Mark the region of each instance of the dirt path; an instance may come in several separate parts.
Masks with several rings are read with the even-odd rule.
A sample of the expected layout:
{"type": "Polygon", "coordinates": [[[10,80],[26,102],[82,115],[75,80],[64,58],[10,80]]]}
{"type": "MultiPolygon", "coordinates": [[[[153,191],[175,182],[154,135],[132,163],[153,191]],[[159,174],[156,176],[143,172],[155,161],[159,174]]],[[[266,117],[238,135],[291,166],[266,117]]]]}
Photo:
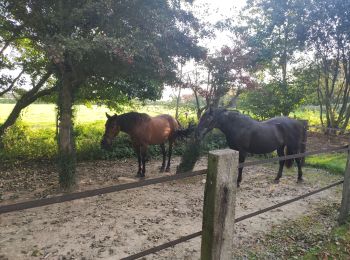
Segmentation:
{"type": "MultiPolygon", "coordinates": [[[[0,259],[117,259],[197,231],[201,230],[204,183],[204,176],[126,191],[29,210],[1,215],[0,220],[0,259]]],[[[276,171],[275,164],[264,167],[253,167],[244,169],[243,182],[238,192],[237,205],[237,217],[302,194],[337,180],[339,176],[330,175],[324,171],[305,168],[305,183],[296,184],[296,169],[287,170],[279,185],[272,184],[276,171]]],[[[234,250],[239,254],[244,254],[245,244],[258,244],[259,234],[268,232],[270,228],[283,220],[297,218],[312,211],[314,207],[320,203],[332,203],[340,201],[340,188],[333,188],[317,195],[236,224],[236,241],[234,250]]],[[[79,189],[86,189],[133,181],[134,159],[115,162],[99,162],[83,163],[78,166],[79,182],[79,189]]],[[[45,182],[55,183],[50,167],[38,166],[36,177],[43,183],[32,187],[32,191],[19,187],[20,197],[13,197],[9,184],[3,181],[3,197],[12,201],[35,197],[43,197],[55,192],[55,184],[49,185],[45,182]],[[41,170],[47,174],[40,174],[41,170]]],[[[148,257],[147,259],[199,259],[200,237],[148,257]]],[[[148,169],[148,178],[161,176],[158,170],[159,161],[150,161],[148,169]]],[[[201,159],[195,169],[206,168],[206,159],[201,159]]],[[[174,166],[178,164],[179,158],[175,158],[172,171],[175,172],[174,166]]]]}

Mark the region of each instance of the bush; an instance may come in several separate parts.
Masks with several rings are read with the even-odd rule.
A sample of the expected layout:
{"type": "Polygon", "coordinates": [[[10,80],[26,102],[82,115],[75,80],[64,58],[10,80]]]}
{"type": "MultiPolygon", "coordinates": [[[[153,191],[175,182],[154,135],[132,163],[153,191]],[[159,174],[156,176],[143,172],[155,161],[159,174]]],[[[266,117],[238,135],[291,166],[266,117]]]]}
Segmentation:
{"type": "Polygon", "coordinates": [[[275,116],[285,115],[289,115],[293,111],[294,111],[301,105],[304,100],[305,93],[303,92],[303,88],[296,84],[295,85],[291,84],[287,88],[283,86],[283,83],[276,81],[278,82],[272,82],[268,84],[263,85],[261,88],[243,93],[240,97],[238,105],[240,109],[251,112],[255,115],[260,119],[264,119],[271,118],[275,116]]]}
{"type": "Polygon", "coordinates": [[[23,159],[36,159],[51,158],[57,154],[57,151],[54,131],[50,129],[44,129],[39,131],[35,131],[31,130],[28,126],[23,123],[19,121],[16,124],[9,128],[3,138],[3,146],[0,151],[0,158],[4,160],[23,159]]]}

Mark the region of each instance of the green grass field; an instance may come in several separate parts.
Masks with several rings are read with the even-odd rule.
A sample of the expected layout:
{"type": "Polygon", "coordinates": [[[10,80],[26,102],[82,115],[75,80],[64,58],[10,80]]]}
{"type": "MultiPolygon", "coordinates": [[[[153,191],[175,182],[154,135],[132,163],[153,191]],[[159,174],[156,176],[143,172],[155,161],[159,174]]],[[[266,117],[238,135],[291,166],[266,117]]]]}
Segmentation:
{"type": "MultiPolygon", "coordinates": [[[[22,122],[30,126],[37,127],[47,127],[55,125],[56,112],[56,108],[54,104],[33,104],[28,107],[24,109],[21,116],[22,122]]],[[[106,119],[105,112],[114,113],[107,108],[102,106],[98,106],[94,105],[90,107],[83,105],[77,105],[74,107],[75,111],[75,119],[77,124],[86,123],[90,123],[98,121],[105,121],[106,119]]],[[[151,115],[155,115],[164,113],[175,114],[175,110],[167,108],[163,106],[141,106],[137,111],[147,113],[151,115]]],[[[0,104],[0,123],[4,122],[14,106],[13,104],[0,104]]]]}
{"type": "MultiPolygon", "coordinates": [[[[48,127],[55,126],[56,114],[56,108],[54,104],[33,104],[23,110],[21,117],[22,122],[30,126],[35,127],[48,127]]],[[[83,105],[79,105],[75,107],[76,118],[75,118],[77,123],[89,123],[104,120],[106,119],[105,112],[111,113],[108,108],[102,107],[93,106],[89,108],[83,105]]],[[[12,104],[0,104],[0,123],[4,121],[7,117],[11,111],[14,105],[12,104]]]]}
{"type": "MultiPolygon", "coordinates": [[[[56,109],[54,104],[33,104],[23,110],[21,118],[23,123],[35,127],[50,127],[55,126],[56,109]]],[[[107,107],[94,105],[90,107],[83,105],[75,105],[75,119],[77,124],[90,123],[98,121],[106,121],[105,112],[112,113],[107,107]]],[[[147,113],[153,116],[160,114],[167,113],[171,115],[175,115],[175,109],[168,106],[160,105],[147,105],[145,106],[140,106],[136,108],[137,111],[147,113]]],[[[309,124],[315,125],[320,123],[317,109],[300,109],[291,115],[291,117],[297,117],[297,118],[309,120],[309,124]]],[[[0,104],[0,123],[4,122],[15,104],[0,104]]],[[[179,112],[183,112],[187,109],[182,108],[179,112]]],[[[130,111],[129,107],[125,112],[130,111]]],[[[194,114],[189,115],[194,117],[194,114]]]]}

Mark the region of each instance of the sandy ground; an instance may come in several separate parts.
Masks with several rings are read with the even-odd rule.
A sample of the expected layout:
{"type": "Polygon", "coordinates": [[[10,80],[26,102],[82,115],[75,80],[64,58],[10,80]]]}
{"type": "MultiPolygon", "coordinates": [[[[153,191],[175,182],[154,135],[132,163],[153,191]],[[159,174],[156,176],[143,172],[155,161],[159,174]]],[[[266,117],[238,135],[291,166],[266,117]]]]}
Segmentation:
{"type": "MultiPolygon", "coordinates": [[[[193,178],[161,184],[65,203],[0,215],[0,259],[117,259],[201,230],[205,175],[193,178]]],[[[304,183],[296,184],[296,169],[285,170],[283,177],[278,185],[272,183],[277,171],[277,165],[272,165],[256,166],[244,169],[243,182],[237,194],[237,217],[255,211],[326,185],[339,179],[339,176],[332,175],[322,170],[304,168],[304,183]]],[[[22,162],[8,166],[0,166],[0,205],[37,198],[59,195],[57,173],[54,164],[46,162],[22,162]]],[[[245,258],[246,249],[254,250],[259,244],[260,238],[271,230],[272,226],[280,225],[285,220],[298,218],[313,212],[314,208],[320,205],[340,202],[340,186],[305,199],[236,224],[235,246],[233,249],[237,258],[245,258]]],[[[136,167],[135,158],[126,160],[86,162],[79,164],[77,169],[78,181],[76,191],[91,189],[139,180],[134,178],[136,167]]],[[[200,249],[200,238],[196,238],[150,256],[144,259],[199,259],[200,249]]],[[[307,150],[337,146],[347,142],[347,137],[342,138],[336,137],[326,138],[321,134],[309,134],[307,150]]],[[[158,172],[160,161],[152,160],[147,165],[147,178],[153,178],[165,175],[158,172]]],[[[202,158],[196,165],[196,169],[207,168],[206,158],[202,158]]],[[[171,172],[173,173],[181,158],[174,158],[171,172]]]]}
{"type": "MultiPolygon", "coordinates": [[[[205,176],[200,176],[179,181],[149,186],[142,188],[28,210],[0,215],[0,259],[118,259],[143,250],[200,230],[202,223],[202,213],[205,176]]],[[[285,200],[323,186],[339,179],[339,176],[330,175],[324,171],[305,168],[305,183],[296,184],[296,168],[286,170],[279,184],[272,184],[278,165],[268,165],[244,169],[243,181],[237,195],[237,217],[285,200]]],[[[332,203],[340,201],[340,187],[331,189],[306,199],[241,222],[236,224],[236,241],[234,250],[238,256],[243,256],[245,247],[253,247],[259,243],[259,236],[269,231],[272,225],[277,225],[284,220],[297,218],[312,211],[315,206],[321,203],[332,203]]],[[[139,180],[133,177],[135,164],[133,158],[122,161],[106,161],[83,163],[78,166],[79,182],[79,189],[88,189],[139,180]]],[[[48,185],[55,182],[53,178],[54,168],[39,164],[35,170],[38,185],[28,189],[29,184],[18,187],[19,197],[14,195],[9,188],[3,192],[3,204],[28,198],[46,197],[48,194],[55,193],[54,184],[48,185]]],[[[200,238],[196,238],[148,257],[145,259],[199,259],[200,249],[200,238]]],[[[151,161],[148,165],[148,178],[160,177],[162,173],[158,173],[159,161],[151,161]]],[[[206,168],[206,158],[202,158],[196,165],[196,169],[206,168]]],[[[172,172],[174,172],[180,158],[174,158],[172,172]]],[[[8,187],[9,183],[4,182],[2,187],[8,187]]],[[[27,172],[23,166],[19,171],[27,172]]],[[[11,174],[9,168],[4,174],[11,174]]],[[[33,176],[32,172],[27,175],[33,176]]]]}

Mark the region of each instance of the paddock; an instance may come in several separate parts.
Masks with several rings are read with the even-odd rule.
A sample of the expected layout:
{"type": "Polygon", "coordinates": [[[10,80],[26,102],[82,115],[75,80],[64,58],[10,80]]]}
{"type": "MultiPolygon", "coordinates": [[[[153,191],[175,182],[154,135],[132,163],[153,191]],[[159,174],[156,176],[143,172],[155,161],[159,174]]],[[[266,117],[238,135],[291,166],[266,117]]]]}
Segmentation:
{"type": "MultiPolygon", "coordinates": [[[[85,259],[103,258],[118,259],[169,241],[201,230],[205,176],[198,176],[191,178],[154,185],[85,199],[0,215],[0,256],[5,259],[28,259],[38,257],[49,259],[69,259],[86,257],[85,259]]],[[[246,168],[242,185],[237,194],[236,215],[238,217],[309,192],[339,180],[340,176],[330,174],[325,171],[312,168],[305,168],[305,183],[297,184],[295,180],[296,167],[287,170],[278,185],[273,183],[278,164],[268,164],[246,168]]],[[[340,203],[342,187],[338,186],[302,200],[247,220],[235,224],[235,254],[242,257],[246,249],[262,235],[268,233],[271,227],[313,212],[315,208],[325,204],[340,203]]],[[[100,187],[105,177],[109,176],[104,186],[134,181],[130,165],[133,159],[115,162],[79,163],[80,190],[85,190],[100,187]]],[[[198,259],[200,254],[200,238],[196,238],[149,256],[145,259],[198,259]]],[[[150,178],[159,177],[159,161],[152,160],[149,168],[150,178]]],[[[13,199],[14,201],[41,195],[37,190],[13,199]]],[[[38,164],[38,179],[47,177],[43,174],[49,168],[38,164]]],[[[195,170],[206,168],[207,162],[204,156],[197,164],[195,170]]],[[[174,158],[174,168],[178,163],[180,158],[174,158]]]]}

